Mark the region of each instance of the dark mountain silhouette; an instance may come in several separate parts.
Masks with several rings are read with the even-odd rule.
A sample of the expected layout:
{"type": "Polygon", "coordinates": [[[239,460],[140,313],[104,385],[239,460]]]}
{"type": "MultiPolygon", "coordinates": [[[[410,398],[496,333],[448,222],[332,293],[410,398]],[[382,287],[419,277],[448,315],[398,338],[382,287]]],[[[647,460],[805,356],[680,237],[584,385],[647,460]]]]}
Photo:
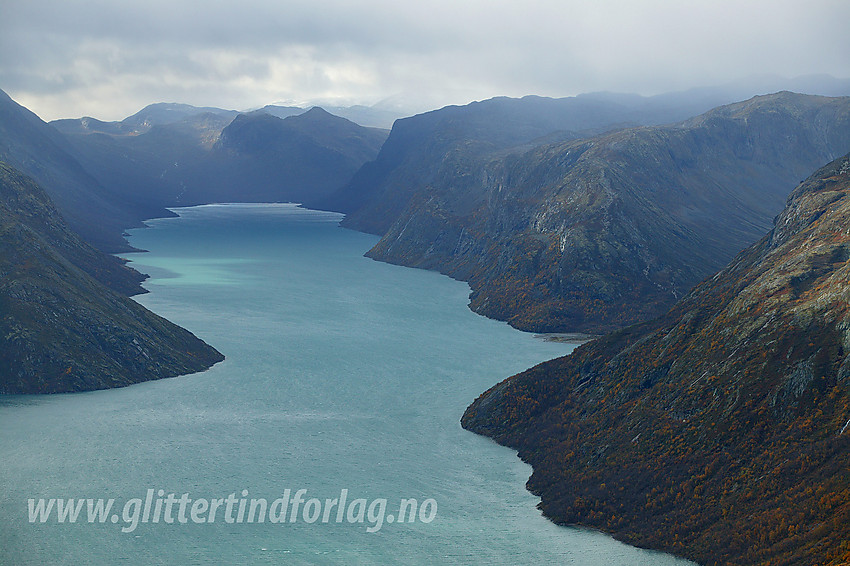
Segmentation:
{"type": "MultiPolygon", "coordinates": [[[[212,190],[218,193],[237,190],[249,200],[312,202],[324,197],[345,184],[363,164],[375,158],[387,135],[387,131],[371,128],[365,128],[345,119],[332,115],[320,108],[315,107],[304,113],[282,119],[263,112],[240,115],[224,129],[212,152],[208,171],[215,171],[215,175],[220,181],[212,190]]],[[[207,193],[214,180],[210,179],[203,184],[207,193]]]]}

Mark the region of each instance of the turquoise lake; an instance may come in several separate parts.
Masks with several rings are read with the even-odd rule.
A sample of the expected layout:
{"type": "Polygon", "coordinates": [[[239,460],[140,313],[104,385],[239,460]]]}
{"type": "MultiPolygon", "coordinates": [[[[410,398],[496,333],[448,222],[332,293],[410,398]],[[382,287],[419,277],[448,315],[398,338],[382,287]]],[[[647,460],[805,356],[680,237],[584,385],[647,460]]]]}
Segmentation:
{"type": "Polygon", "coordinates": [[[507,449],[462,429],[458,421],[467,405],[493,384],[532,365],[569,352],[572,346],[543,340],[474,314],[467,307],[469,286],[435,273],[384,264],[362,257],[377,238],[337,227],[341,215],[307,210],[290,204],[248,205],[235,204],[174,209],[180,217],[148,221],[148,227],[131,231],[129,243],[148,252],[127,255],[134,267],[152,276],[144,285],[151,293],[135,298],[151,310],[189,329],[224,354],[227,359],[206,372],[106,391],[69,395],[0,397],[0,565],[55,564],[463,564],[690,565],[669,555],[628,547],[603,534],[553,525],[539,514],[536,498],[523,487],[532,470],[507,449]],[[206,521],[142,521],[129,501],[146,499],[150,490],[162,502],[159,492],[209,501],[234,495],[247,507],[252,499],[269,503],[301,492],[300,508],[280,522],[256,519],[227,522],[223,506],[213,522],[206,521]],[[105,522],[67,522],[29,520],[29,498],[115,498],[113,512],[105,522]],[[401,500],[419,507],[404,523],[397,520],[401,500]],[[345,492],[348,508],[338,501],[345,492]]]}

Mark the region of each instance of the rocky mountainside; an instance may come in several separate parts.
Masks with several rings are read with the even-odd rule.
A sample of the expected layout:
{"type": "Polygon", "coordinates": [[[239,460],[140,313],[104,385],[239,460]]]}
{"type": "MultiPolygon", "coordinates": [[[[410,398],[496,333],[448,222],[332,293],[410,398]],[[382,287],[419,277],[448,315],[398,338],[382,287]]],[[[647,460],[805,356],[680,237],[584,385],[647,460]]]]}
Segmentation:
{"type": "Polygon", "coordinates": [[[665,126],[633,128],[541,146],[522,153],[494,151],[541,133],[522,118],[530,133],[521,136],[516,128],[497,142],[489,133],[486,142],[468,134],[470,125],[448,115],[439,121],[426,115],[398,122],[376,161],[363,167],[347,190],[364,183],[380,189],[374,199],[356,206],[343,225],[383,235],[368,255],[374,259],[437,270],[470,283],[472,309],[529,331],[606,331],[660,315],[702,279],[726,264],[736,253],[763,235],[791,189],[809,172],[850,149],[850,98],[827,98],[783,92],[721,107],[689,120],[665,126]]]}
{"type": "MultiPolygon", "coordinates": [[[[543,512],[557,523],[585,525],[603,530],[631,544],[673,552],[706,564],[847,564],[850,560],[850,243],[850,158],[850,154],[819,170],[793,192],[768,235],[736,256],[724,270],[700,284],[662,317],[608,335],[581,346],[571,355],[539,365],[500,383],[479,397],[464,413],[462,426],[512,447],[535,469],[527,487],[541,496],[543,512]]],[[[727,109],[699,120],[712,122],[735,110],[727,109]]],[[[831,134],[826,124],[822,124],[821,135],[831,134]]]]}
{"type": "MultiPolygon", "coordinates": [[[[163,207],[184,206],[214,202],[303,202],[321,197],[343,185],[366,162],[375,158],[387,134],[384,130],[365,128],[315,108],[283,119],[262,111],[234,116],[223,112],[196,112],[171,121],[158,114],[160,122],[150,125],[150,117],[143,123],[149,125],[140,131],[135,124],[141,118],[133,117],[114,125],[129,128],[129,132],[109,133],[107,128],[83,130],[64,124],[57,124],[64,131],[74,157],[100,182],[111,199],[133,203],[131,209],[142,217],[164,216],[163,207]]],[[[179,118],[181,114],[173,112],[165,115],[179,118]]]]}
{"type": "MultiPolygon", "coordinates": [[[[343,118],[332,115],[317,106],[304,113],[282,119],[261,111],[240,115],[221,132],[221,136],[213,149],[206,171],[218,171],[214,174],[219,181],[212,191],[248,193],[248,200],[285,201],[305,202],[321,199],[346,183],[363,164],[375,159],[388,134],[385,130],[363,127],[343,118]]],[[[203,185],[208,188],[215,180],[210,178],[203,185]]]]}
{"type": "Polygon", "coordinates": [[[17,104],[0,90],[0,159],[35,179],[47,192],[70,226],[89,242],[106,251],[121,251],[129,249],[121,234],[127,228],[137,225],[142,217],[134,209],[133,203],[112,195],[72,156],[73,150],[66,138],[27,109],[17,104]]]}
{"type": "Polygon", "coordinates": [[[475,169],[491,158],[509,152],[518,152],[549,142],[580,137],[629,125],[662,123],[692,116],[678,108],[671,111],[667,106],[656,107],[650,100],[639,97],[620,97],[596,95],[557,99],[529,96],[519,99],[501,97],[461,106],[452,106],[396,121],[388,138],[376,160],[365,165],[350,182],[327,201],[325,206],[348,214],[344,224],[351,228],[381,235],[386,232],[415,196],[426,190],[441,190],[451,187],[458,191],[476,186],[475,169]]]}
{"type": "Polygon", "coordinates": [[[521,153],[533,147],[592,135],[632,126],[665,124],[683,120],[739,99],[732,92],[721,89],[697,89],[690,91],[645,97],[637,95],[601,92],[556,99],[537,96],[527,96],[520,99],[499,97],[462,106],[451,106],[398,120],[376,161],[367,165],[344,187],[324,204],[328,207],[348,213],[347,224],[351,228],[382,235],[418,191],[430,188],[443,189],[449,183],[464,184],[473,169],[493,158],[509,153],[521,153]],[[388,212],[389,216],[381,220],[382,212],[388,212]]]}
{"type": "Polygon", "coordinates": [[[137,303],[100,283],[131,281],[137,286],[138,274],[83,242],[68,228],[44,191],[29,178],[0,162],[0,337],[0,393],[50,393],[101,389],[200,371],[223,359],[221,354],[185,330],[148,311],[137,303]],[[128,272],[122,277],[116,273],[121,270],[128,272]]]}

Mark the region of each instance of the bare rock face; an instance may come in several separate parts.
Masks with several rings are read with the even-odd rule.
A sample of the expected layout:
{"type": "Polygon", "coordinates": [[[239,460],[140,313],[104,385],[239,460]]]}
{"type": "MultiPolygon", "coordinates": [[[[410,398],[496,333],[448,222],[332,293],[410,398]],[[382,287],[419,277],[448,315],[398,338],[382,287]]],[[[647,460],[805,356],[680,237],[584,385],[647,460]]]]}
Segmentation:
{"type": "Polygon", "coordinates": [[[850,154],[817,171],[793,192],[769,234],[734,258],[726,268],[699,285],[660,318],[604,336],[577,349],[572,355],[545,363],[506,380],[481,396],[466,410],[463,426],[513,447],[535,468],[527,486],[542,497],[543,513],[560,523],[580,524],[602,529],[627,542],[681,554],[704,564],[846,564],[850,558],[850,370],[850,154]]]}

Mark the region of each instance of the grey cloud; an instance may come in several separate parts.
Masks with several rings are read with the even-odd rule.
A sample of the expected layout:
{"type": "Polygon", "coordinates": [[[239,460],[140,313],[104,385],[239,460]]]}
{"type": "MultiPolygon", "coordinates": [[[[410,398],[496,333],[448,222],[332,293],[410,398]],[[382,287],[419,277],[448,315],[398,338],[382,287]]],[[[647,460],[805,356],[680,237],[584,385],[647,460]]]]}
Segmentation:
{"type": "Polygon", "coordinates": [[[850,13],[850,4],[842,0],[668,1],[582,0],[440,0],[410,3],[381,0],[289,2],[262,0],[197,2],[185,0],[122,2],[98,0],[5,0],[0,7],[0,86],[49,118],[100,112],[105,118],[117,118],[145,104],[164,99],[241,108],[282,100],[330,99],[369,103],[401,91],[451,91],[461,98],[530,94],[561,96],[592,90],[632,91],[646,94],[721,82],[764,72],[790,76],[820,72],[850,78],[850,36],[844,29],[850,13]]]}

